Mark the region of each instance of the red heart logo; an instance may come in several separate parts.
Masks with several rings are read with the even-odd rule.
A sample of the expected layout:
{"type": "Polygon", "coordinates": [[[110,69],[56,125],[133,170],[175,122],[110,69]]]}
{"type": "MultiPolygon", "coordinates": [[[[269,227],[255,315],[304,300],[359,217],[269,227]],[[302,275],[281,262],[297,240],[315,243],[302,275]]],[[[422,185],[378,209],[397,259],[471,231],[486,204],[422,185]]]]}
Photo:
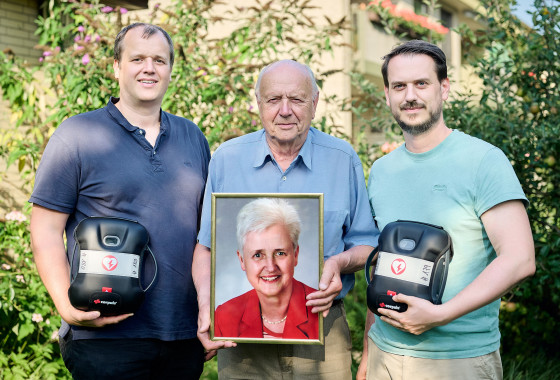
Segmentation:
{"type": "Polygon", "coordinates": [[[392,262],[391,267],[392,272],[396,275],[400,275],[401,274],[405,271],[406,267],[406,263],[403,259],[399,258],[397,259],[396,259],[392,262]]]}
{"type": "Polygon", "coordinates": [[[118,264],[118,260],[113,256],[111,255],[107,255],[109,256],[105,256],[102,260],[102,264],[103,268],[107,271],[112,271],[116,268],[118,264]]]}

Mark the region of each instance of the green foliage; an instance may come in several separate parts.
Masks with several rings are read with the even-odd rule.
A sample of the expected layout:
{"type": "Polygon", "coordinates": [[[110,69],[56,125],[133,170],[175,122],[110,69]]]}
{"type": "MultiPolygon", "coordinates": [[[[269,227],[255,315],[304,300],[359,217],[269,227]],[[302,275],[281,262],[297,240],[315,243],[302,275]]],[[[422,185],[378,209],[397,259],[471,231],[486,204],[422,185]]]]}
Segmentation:
{"type": "MultiPolygon", "coordinates": [[[[527,347],[539,348],[548,352],[558,352],[560,348],[555,324],[560,314],[560,254],[560,172],[558,164],[560,148],[560,116],[558,111],[560,95],[559,76],[560,29],[559,4],[536,0],[533,15],[534,31],[525,27],[509,15],[508,0],[483,0],[488,12],[486,34],[475,42],[484,50],[484,55],[474,56],[474,64],[483,84],[482,97],[477,97],[470,93],[464,93],[449,104],[445,114],[448,124],[481,138],[501,148],[510,159],[530,202],[528,210],[534,236],[537,262],[537,271],[535,275],[514,289],[505,299],[506,303],[501,314],[502,336],[502,347],[505,354],[521,357],[525,355],[527,347]]],[[[479,33],[470,35],[471,40],[475,35],[483,36],[479,33]]]]}
{"type": "Polygon", "coordinates": [[[355,274],[356,282],[354,289],[344,298],[344,303],[348,321],[351,332],[352,346],[352,373],[354,379],[359,365],[361,360],[363,348],[364,328],[366,322],[367,308],[367,300],[366,293],[367,285],[363,270],[355,274]]]}
{"type": "Polygon", "coordinates": [[[384,91],[368,80],[363,74],[355,72],[349,73],[352,87],[355,91],[351,99],[342,99],[340,107],[341,110],[351,112],[353,119],[353,126],[354,134],[352,142],[358,154],[363,165],[366,179],[369,177],[369,170],[375,159],[387,153],[396,147],[398,143],[402,142],[402,133],[393,118],[389,109],[386,105],[384,91]],[[392,148],[388,141],[382,146],[372,145],[369,140],[371,131],[383,134],[387,140],[393,143],[392,148]],[[386,145],[390,146],[388,149],[386,145]]]}
{"type": "Polygon", "coordinates": [[[541,353],[534,355],[527,355],[523,358],[507,357],[503,359],[504,375],[504,380],[549,380],[560,379],[560,364],[557,360],[551,361],[549,357],[541,353]]]}
{"type": "MultiPolygon", "coordinates": [[[[57,339],[57,330],[60,325],[60,318],[37,273],[30,250],[30,239],[27,221],[9,220],[0,223],[0,349],[0,379],[58,379],[66,377],[66,371],[58,350],[58,345],[51,343],[57,339]]],[[[18,215],[23,219],[23,214],[18,215]]]]}

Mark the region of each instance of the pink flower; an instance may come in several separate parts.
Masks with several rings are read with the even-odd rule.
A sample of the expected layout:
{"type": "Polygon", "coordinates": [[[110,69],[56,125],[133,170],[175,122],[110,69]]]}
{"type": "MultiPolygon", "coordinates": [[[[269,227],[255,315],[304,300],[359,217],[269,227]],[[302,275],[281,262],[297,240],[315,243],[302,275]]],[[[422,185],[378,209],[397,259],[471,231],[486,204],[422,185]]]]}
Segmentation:
{"type": "Polygon", "coordinates": [[[394,141],[390,143],[388,142],[384,142],[381,147],[381,151],[386,154],[389,153],[397,148],[400,144],[395,141],[394,141]]]}
{"type": "Polygon", "coordinates": [[[251,124],[252,126],[256,126],[257,124],[256,120],[251,120],[251,124]]]}
{"type": "Polygon", "coordinates": [[[43,321],[43,318],[41,314],[37,313],[33,313],[32,317],[32,321],[38,323],[43,321]]]}
{"type": "Polygon", "coordinates": [[[83,46],[79,45],[74,48],[79,51],[79,50],[83,50],[85,48],[83,46]]]}
{"type": "Polygon", "coordinates": [[[79,26],[77,27],[79,28],[77,28],[80,33],[84,32],[85,28],[81,25],[79,26]]]}
{"type": "Polygon", "coordinates": [[[229,114],[233,113],[233,109],[234,111],[233,107],[229,107],[228,109],[228,113],[231,113],[229,114]]]}
{"type": "Polygon", "coordinates": [[[100,37],[97,33],[94,37],[94,38],[96,42],[99,42],[101,38],[100,37]]]}
{"type": "Polygon", "coordinates": [[[449,31],[450,30],[446,27],[442,25],[436,25],[435,27],[435,31],[440,34],[447,34],[449,31]]]}
{"type": "Polygon", "coordinates": [[[55,49],[56,52],[60,52],[61,49],[60,46],[56,46],[55,49]]]}
{"type": "Polygon", "coordinates": [[[8,221],[14,221],[23,222],[27,220],[26,216],[20,211],[13,210],[6,214],[5,219],[8,221]]]}
{"type": "Polygon", "coordinates": [[[90,61],[90,58],[88,53],[86,53],[82,58],[82,63],[83,65],[87,65],[90,61]]]}
{"type": "Polygon", "coordinates": [[[89,42],[91,40],[91,36],[90,35],[86,35],[84,39],[84,42],[89,42]]]}
{"type": "Polygon", "coordinates": [[[25,280],[23,275],[16,275],[16,281],[21,283],[25,283],[25,280]]]}
{"type": "Polygon", "coordinates": [[[44,51],[43,54],[44,57],[47,57],[52,55],[52,52],[50,51],[44,51]]]}
{"type": "Polygon", "coordinates": [[[106,7],[101,8],[101,12],[105,13],[109,13],[113,11],[113,8],[109,6],[104,6],[106,7]]]}
{"type": "Polygon", "coordinates": [[[121,14],[125,14],[129,11],[125,8],[122,8],[121,6],[120,11],[121,14]]]}
{"type": "Polygon", "coordinates": [[[50,341],[54,341],[58,340],[58,330],[55,330],[51,335],[50,339],[52,340],[50,341]]]}
{"type": "Polygon", "coordinates": [[[4,263],[1,265],[1,269],[4,270],[10,270],[11,268],[12,267],[8,264],[4,263]]]}
{"type": "Polygon", "coordinates": [[[39,62],[43,62],[44,60],[43,56],[42,58],[41,56],[39,59],[39,62]]]}
{"type": "Polygon", "coordinates": [[[74,41],[77,42],[81,40],[81,36],[77,35],[74,37],[74,41]]]}

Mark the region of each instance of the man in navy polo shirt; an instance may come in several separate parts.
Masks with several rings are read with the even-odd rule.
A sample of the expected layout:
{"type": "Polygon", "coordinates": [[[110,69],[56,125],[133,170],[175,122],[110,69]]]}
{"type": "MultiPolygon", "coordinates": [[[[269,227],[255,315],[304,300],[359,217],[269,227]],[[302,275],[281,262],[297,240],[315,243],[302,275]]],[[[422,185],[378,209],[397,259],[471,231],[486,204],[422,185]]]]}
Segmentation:
{"type": "Polygon", "coordinates": [[[290,60],[273,62],[261,71],[255,89],[261,119],[264,129],[226,142],[215,151],[210,164],[198,245],[195,250],[193,274],[199,297],[199,336],[211,356],[216,349],[229,347],[218,351],[219,377],[252,379],[305,378],[342,380],[351,378],[351,342],[342,299],[354,285],[354,272],[362,269],[368,255],[377,243],[378,232],[374,224],[367,197],[362,165],[356,153],[348,143],[311,127],[318,101],[319,91],[310,67],[290,60]],[[324,193],[324,267],[318,290],[307,297],[307,306],[311,306],[313,313],[324,313],[324,346],[281,344],[239,344],[234,348],[231,343],[209,341],[208,332],[210,321],[210,258],[211,231],[211,192],[284,193],[324,193]]]}
{"type": "MultiPolygon", "coordinates": [[[[197,337],[197,300],[191,274],[192,257],[197,235],[201,203],[210,155],[207,141],[197,126],[190,121],[161,111],[161,105],[171,77],[174,55],[171,38],[162,28],[138,22],[124,28],[115,39],[114,68],[120,89],[119,98],[111,98],[106,107],[72,117],[62,123],[52,136],[46,148],[36,175],[35,187],[30,200],[33,204],[31,220],[32,248],[39,273],[63,320],[60,332],[60,346],[65,363],[75,379],[108,379],[199,378],[203,368],[204,350],[197,337]],[[104,317],[97,311],[80,311],[71,306],[68,296],[70,270],[63,236],[65,232],[70,253],[74,245],[73,230],[80,221],[89,216],[119,217],[137,221],[147,229],[150,237],[150,246],[158,262],[158,278],[138,311],[134,314],[104,317]]],[[[147,260],[146,271],[153,270],[147,260]]]]}

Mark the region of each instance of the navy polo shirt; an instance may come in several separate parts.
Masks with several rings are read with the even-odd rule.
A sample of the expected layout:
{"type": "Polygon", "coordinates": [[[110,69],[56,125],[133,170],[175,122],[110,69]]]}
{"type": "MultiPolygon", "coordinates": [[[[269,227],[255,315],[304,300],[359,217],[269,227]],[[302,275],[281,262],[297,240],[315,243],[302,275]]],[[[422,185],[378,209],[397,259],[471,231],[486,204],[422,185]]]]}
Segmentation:
{"type": "MultiPolygon", "coordinates": [[[[138,312],[121,323],[99,329],[73,328],[74,339],[93,338],[154,338],[164,340],[188,339],[196,337],[198,308],[196,294],[191,273],[193,250],[195,245],[210,153],[207,141],[197,126],[190,121],[161,111],[161,127],[155,146],[151,146],[141,129],[130,124],[115,106],[118,98],[111,98],[106,107],[69,118],[60,125],[49,141],[37,171],[34,190],[29,202],[54,210],[69,214],[66,231],[69,256],[74,245],[73,232],[79,221],[88,216],[107,216],[127,218],[137,221],[147,229],[150,237],[150,246],[158,260],[158,277],[138,312]]],[[[146,260],[145,271],[149,281],[153,269],[150,260],[146,260]]]]}

